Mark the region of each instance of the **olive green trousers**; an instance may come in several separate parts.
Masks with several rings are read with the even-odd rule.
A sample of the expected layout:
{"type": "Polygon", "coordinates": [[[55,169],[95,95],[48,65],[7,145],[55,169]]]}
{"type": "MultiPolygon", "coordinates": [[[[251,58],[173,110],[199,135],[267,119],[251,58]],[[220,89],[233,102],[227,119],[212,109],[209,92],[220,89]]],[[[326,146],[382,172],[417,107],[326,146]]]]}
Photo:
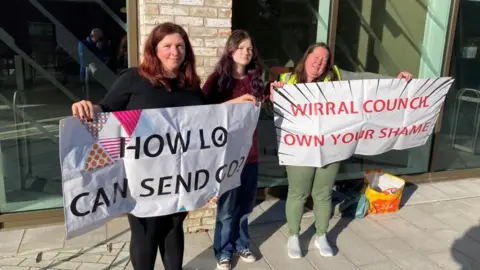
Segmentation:
{"type": "Polygon", "coordinates": [[[332,209],[332,193],[335,180],[341,163],[333,163],[322,168],[312,167],[290,166],[286,167],[288,178],[288,194],[286,204],[286,217],[290,235],[297,235],[300,231],[300,225],[304,211],[305,203],[311,194],[314,204],[314,210],[316,233],[320,236],[324,235],[327,231],[332,209]]]}

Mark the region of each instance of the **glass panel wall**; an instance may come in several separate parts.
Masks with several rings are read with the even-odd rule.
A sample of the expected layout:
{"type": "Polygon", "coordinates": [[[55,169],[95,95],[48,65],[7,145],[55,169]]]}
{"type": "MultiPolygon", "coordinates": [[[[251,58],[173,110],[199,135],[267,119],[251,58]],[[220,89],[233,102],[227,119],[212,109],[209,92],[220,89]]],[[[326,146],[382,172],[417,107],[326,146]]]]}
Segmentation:
{"type": "MultiPolygon", "coordinates": [[[[233,1],[232,12],[232,29],[246,29],[255,40],[259,50],[260,55],[264,62],[266,70],[265,77],[266,81],[276,79],[279,73],[287,71],[295,65],[309,45],[319,41],[327,42],[331,0],[239,0],[233,1]]],[[[258,127],[260,143],[260,156],[259,187],[286,185],[286,174],[284,166],[278,165],[276,137],[272,111],[268,109],[262,109],[258,127]]]]}
{"type": "Polygon", "coordinates": [[[450,73],[456,80],[446,99],[440,134],[438,138],[433,167],[435,171],[453,170],[479,168],[480,166],[480,142],[479,138],[480,110],[480,76],[477,75],[480,68],[480,29],[478,26],[478,15],[480,11],[480,2],[476,1],[472,1],[460,0],[454,41],[450,73]]]}
{"type": "MultiPolygon", "coordinates": [[[[439,0],[340,0],[339,4],[335,45],[335,63],[343,69],[360,72],[365,71],[387,75],[394,77],[401,71],[408,71],[420,78],[440,76],[450,12],[450,1],[439,0]]],[[[401,151],[391,151],[381,155],[373,156],[355,156],[342,163],[339,179],[361,178],[364,170],[371,169],[383,169],[395,174],[407,174],[427,172],[430,159],[431,140],[426,145],[412,149],[401,151]]]]}
{"type": "Polygon", "coordinates": [[[256,42],[263,60],[268,67],[285,66],[293,66],[301,57],[304,51],[310,44],[314,43],[318,40],[326,41],[327,37],[329,16],[330,0],[243,0],[241,1],[233,1],[232,11],[232,29],[243,29],[248,31],[252,35],[256,42]]]}
{"type": "Polygon", "coordinates": [[[13,1],[0,1],[0,191],[0,213],[7,213],[63,207],[60,167],[58,156],[58,120],[71,114],[71,103],[81,99],[90,99],[97,102],[106,93],[119,71],[127,67],[126,10],[126,0],[70,1],[50,0],[17,0],[13,1]]]}

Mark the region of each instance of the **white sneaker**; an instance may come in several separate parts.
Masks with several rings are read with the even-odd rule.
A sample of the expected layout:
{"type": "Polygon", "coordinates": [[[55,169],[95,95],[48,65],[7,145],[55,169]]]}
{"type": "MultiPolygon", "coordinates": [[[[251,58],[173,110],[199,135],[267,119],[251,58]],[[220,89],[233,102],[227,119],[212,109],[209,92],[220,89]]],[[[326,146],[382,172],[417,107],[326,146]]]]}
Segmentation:
{"type": "Polygon", "coordinates": [[[239,251],[238,254],[242,261],[249,263],[252,263],[256,261],[256,257],[253,254],[249,249],[244,249],[246,250],[239,251]]]}
{"type": "Polygon", "coordinates": [[[298,235],[293,235],[295,236],[290,236],[288,239],[287,247],[288,249],[288,253],[289,257],[293,259],[297,259],[302,258],[302,254],[299,241],[298,235]]]}
{"type": "Polygon", "coordinates": [[[231,268],[231,259],[229,258],[221,258],[217,263],[217,269],[220,270],[230,270],[231,268]]]}
{"type": "Polygon", "coordinates": [[[327,257],[331,257],[334,255],[333,252],[333,251],[325,235],[322,236],[316,236],[315,242],[315,246],[319,249],[321,256],[327,257]]]}

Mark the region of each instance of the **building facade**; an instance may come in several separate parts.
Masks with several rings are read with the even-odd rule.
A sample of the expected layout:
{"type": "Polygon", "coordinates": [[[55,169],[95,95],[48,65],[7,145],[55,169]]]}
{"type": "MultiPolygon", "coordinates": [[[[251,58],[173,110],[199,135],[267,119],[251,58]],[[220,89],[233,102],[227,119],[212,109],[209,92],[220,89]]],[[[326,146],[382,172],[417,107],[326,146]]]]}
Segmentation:
{"type": "MultiPolygon", "coordinates": [[[[232,29],[245,29],[254,37],[266,66],[265,79],[273,79],[283,70],[293,67],[310,44],[323,41],[330,45],[335,63],[345,70],[365,71],[394,76],[401,71],[408,71],[420,78],[451,76],[457,78],[447,97],[433,136],[424,146],[402,151],[393,151],[377,156],[355,156],[344,162],[337,180],[362,179],[362,171],[369,169],[382,169],[416,182],[475,177],[480,176],[480,158],[477,144],[479,132],[480,79],[476,74],[480,69],[480,57],[477,51],[480,44],[480,31],[474,22],[480,11],[480,2],[468,0],[165,0],[103,0],[97,1],[17,0],[0,2],[0,227],[11,227],[61,221],[63,217],[60,167],[58,159],[58,120],[71,114],[70,107],[73,102],[81,99],[100,100],[121,70],[139,63],[144,42],[155,25],[169,21],[182,25],[188,31],[197,59],[197,70],[203,81],[211,73],[232,29]]],[[[270,138],[275,135],[271,113],[263,111],[259,123],[261,157],[259,188],[286,186],[286,174],[276,158],[276,146],[270,138]]],[[[209,207],[192,213],[186,223],[192,231],[212,227],[215,210],[209,207]]]]}

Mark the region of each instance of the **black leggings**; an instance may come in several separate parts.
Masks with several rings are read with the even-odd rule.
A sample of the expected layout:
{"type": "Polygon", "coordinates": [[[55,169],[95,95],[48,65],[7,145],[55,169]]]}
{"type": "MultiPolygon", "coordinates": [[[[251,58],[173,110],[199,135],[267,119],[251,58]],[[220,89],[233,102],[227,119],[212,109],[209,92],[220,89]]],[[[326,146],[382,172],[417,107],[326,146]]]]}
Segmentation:
{"type": "Polygon", "coordinates": [[[155,267],[155,262],[158,248],[159,249],[165,270],[182,270],[184,247],[184,241],[183,222],[187,215],[186,212],[163,216],[144,218],[138,218],[128,213],[128,220],[130,225],[131,233],[130,252],[131,264],[135,270],[153,270],[155,267]]]}

